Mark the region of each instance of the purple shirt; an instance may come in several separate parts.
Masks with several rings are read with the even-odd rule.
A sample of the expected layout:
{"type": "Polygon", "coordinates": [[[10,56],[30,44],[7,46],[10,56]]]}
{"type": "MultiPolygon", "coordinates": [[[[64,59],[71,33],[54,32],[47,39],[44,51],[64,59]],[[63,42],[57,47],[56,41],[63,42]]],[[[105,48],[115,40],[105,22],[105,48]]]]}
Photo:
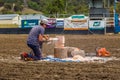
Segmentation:
{"type": "Polygon", "coordinates": [[[32,28],[28,36],[27,43],[27,44],[31,44],[37,46],[39,46],[40,42],[39,43],[39,39],[38,39],[40,34],[43,35],[45,30],[42,26],[36,26],[32,28]]]}

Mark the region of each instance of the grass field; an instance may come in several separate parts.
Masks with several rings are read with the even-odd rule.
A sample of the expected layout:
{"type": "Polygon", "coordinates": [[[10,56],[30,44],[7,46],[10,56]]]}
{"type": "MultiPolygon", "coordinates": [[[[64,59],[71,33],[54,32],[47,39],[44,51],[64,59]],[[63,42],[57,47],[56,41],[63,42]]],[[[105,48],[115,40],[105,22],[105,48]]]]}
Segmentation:
{"type": "MultiPolygon", "coordinates": [[[[80,63],[74,62],[50,62],[32,61],[26,62],[18,60],[16,57],[19,57],[19,53],[23,51],[30,51],[26,44],[27,34],[0,34],[0,76],[0,80],[120,80],[120,60],[116,61],[109,61],[105,63],[88,63],[78,62],[80,63]]],[[[95,48],[99,46],[100,47],[105,47],[111,54],[111,56],[115,57],[120,58],[120,35],[76,35],[68,34],[63,36],[65,36],[65,46],[77,47],[86,51],[84,52],[95,52],[95,48]]],[[[50,45],[44,44],[43,47],[43,55],[45,56],[49,55],[53,55],[53,53],[54,45],[50,45]]],[[[51,34],[50,36],[56,36],[55,34],[51,34]]]]}

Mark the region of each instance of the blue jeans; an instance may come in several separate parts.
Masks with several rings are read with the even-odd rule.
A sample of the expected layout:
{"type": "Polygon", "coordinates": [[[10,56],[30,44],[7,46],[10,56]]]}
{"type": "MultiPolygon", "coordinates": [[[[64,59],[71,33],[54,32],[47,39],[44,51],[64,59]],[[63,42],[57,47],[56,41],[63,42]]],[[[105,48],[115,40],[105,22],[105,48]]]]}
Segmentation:
{"type": "Polygon", "coordinates": [[[34,55],[32,55],[28,54],[28,57],[33,58],[35,60],[40,60],[42,57],[42,52],[40,46],[36,46],[31,44],[27,44],[29,48],[30,47],[33,51],[34,53],[34,55]]]}

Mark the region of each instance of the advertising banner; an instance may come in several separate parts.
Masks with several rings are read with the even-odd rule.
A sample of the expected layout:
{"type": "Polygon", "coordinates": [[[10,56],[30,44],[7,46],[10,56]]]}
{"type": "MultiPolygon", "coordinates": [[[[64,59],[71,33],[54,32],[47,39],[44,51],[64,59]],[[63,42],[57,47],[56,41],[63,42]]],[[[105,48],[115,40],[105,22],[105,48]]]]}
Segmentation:
{"type": "Polygon", "coordinates": [[[65,19],[64,22],[64,30],[88,30],[88,20],[86,19],[65,19]]]}
{"type": "Polygon", "coordinates": [[[89,29],[104,29],[105,25],[105,21],[101,20],[90,20],[89,23],[89,29]]]}
{"type": "Polygon", "coordinates": [[[30,28],[35,26],[39,24],[39,20],[21,20],[21,27],[24,28],[30,28]]]}
{"type": "Polygon", "coordinates": [[[64,20],[57,20],[56,23],[56,28],[64,28],[64,20]]]}
{"type": "Polygon", "coordinates": [[[48,20],[50,25],[47,26],[47,28],[55,28],[56,26],[56,19],[54,18],[48,18],[50,19],[46,19],[48,20]]]}

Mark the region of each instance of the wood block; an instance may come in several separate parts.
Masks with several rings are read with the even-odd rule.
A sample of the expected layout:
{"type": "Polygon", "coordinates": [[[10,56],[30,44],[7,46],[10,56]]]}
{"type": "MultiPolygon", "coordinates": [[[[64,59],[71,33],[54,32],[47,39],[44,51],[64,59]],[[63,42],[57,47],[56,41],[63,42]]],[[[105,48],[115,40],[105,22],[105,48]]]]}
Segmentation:
{"type": "Polygon", "coordinates": [[[67,53],[68,57],[72,57],[74,56],[70,53],[73,51],[79,51],[79,49],[75,47],[66,47],[67,49],[67,53]]]}
{"type": "Polygon", "coordinates": [[[59,39],[55,42],[55,47],[64,47],[65,39],[65,37],[63,36],[55,36],[59,39]]]}
{"type": "Polygon", "coordinates": [[[54,50],[54,57],[57,58],[62,58],[60,59],[64,58],[67,58],[68,57],[67,52],[67,48],[65,47],[55,47],[54,50]]]}

